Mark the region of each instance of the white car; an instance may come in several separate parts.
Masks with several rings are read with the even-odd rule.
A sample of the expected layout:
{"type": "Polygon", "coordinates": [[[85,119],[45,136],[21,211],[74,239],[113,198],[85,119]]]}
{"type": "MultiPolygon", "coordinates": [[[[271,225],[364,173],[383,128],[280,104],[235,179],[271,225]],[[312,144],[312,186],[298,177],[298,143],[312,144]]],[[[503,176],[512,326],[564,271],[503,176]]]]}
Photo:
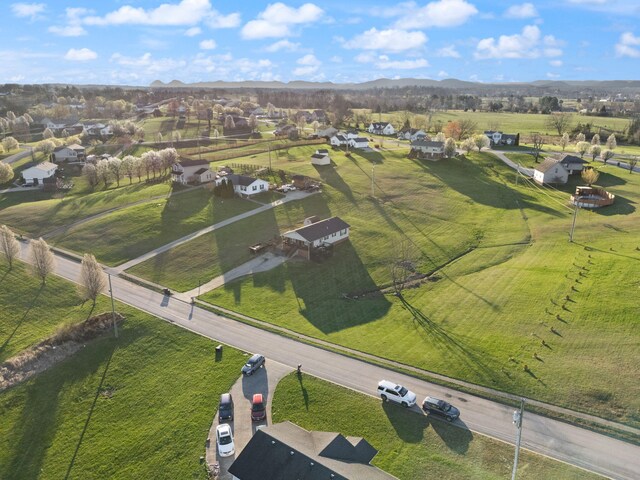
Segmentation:
{"type": "Polygon", "coordinates": [[[416,394],[402,386],[385,380],[379,382],[377,390],[383,401],[393,401],[407,407],[412,407],[416,402],[416,394]]]}
{"type": "Polygon", "coordinates": [[[219,424],[216,429],[216,438],[219,455],[221,457],[227,457],[233,455],[235,452],[235,446],[232,432],[229,424],[219,424]]]}

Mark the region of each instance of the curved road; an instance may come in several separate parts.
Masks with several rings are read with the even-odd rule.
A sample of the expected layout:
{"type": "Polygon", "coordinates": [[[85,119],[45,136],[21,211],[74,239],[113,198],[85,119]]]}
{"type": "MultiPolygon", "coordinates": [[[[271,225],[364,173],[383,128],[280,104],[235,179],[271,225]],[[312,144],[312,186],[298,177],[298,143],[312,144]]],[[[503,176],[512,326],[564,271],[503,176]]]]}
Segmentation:
{"type": "MultiPolygon", "coordinates": [[[[389,379],[403,384],[416,393],[420,399],[428,394],[449,399],[461,408],[462,413],[459,426],[511,443],[515,440],[515,429],[512,423],[513,408],[471,395],[387,370],[381,367],[312,346],[223,317],[175,299],[168,299],[160,294],[117,277],[112,277],[114,298],[194,332],[249,352],[259,351],[267,357],[291,367],[303,363],[304,372],[372,396],[380,379],[389,379]]],[[[549,418],[524,412],[522,447],[615,479],[630,480],[640,478],[640,447],[549,418]]],[[[56,274],[75,282],[79,276],[80,264],[57,255],[56,274]]],[[[28,259],[28,245],[22,242],[21,259],[28,259]]]]}

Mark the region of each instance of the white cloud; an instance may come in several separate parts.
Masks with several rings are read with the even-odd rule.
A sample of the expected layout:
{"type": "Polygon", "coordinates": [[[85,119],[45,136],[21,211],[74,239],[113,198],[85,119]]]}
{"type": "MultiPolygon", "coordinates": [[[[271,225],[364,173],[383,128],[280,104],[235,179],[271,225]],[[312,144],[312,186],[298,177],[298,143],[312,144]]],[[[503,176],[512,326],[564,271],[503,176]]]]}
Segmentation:
{"type": "Polygon", "coordinates": [[[46,5],[43,3],[15,3],[11,5],[11,9],[14,15],[18,17],[29,17],[33,19],[37,18],[39,14],[43,12],[46,8],[46,5]]]}
{"type": "Polygon", "coordinates": [[[64,57],[66,60],[75,61],[87,61],[96,59],[98,57],[97,53],[87,48],[76,49],[72,48],[67,51],[64,57]]]}
{"type": "Polygon", "coordinates": [[[378,30],[374,27],[344,43],[344,47],[350,49],[377,50],[392,52],[397,52],[414,49],[421,47],[426,43],[428,39],[424,33],[420,31],[409,31],[393,29],[385,30],[378,30]]]}
{"type": "MultiPolygon", "coordinates": [[[[437,27],[452,27],[461,25],[467,22],[470,18],[478,13],[478,9],[473,4],[469,3],[465,0],[440,0],[431,2],[422,7],[413,4],[413,8],[405,8],[400,12],[400,18],[395,22],[395,27],[405,29],[437,27]]],[[[409,4],[404,4],[408,7],[409,4]]]]}
{"type": "Polygon", "coordinates": [[[550,65],[556,67],[561,67],[563,65],[563,61],[561,60],[553,60],[549,62],[550,65]]]}
{"type": "Polygon", "coordinates": [[[438,77],[443,78],[449,77],[449,75],[446,71],[442,70],[438,72],[438,77]]]}
{"type": "Polygon", "coordinates": [[[215,41],[216,40],[209,39],[208,40],[204,40],[199,43],[199,47],[204,50],[211,50],[215,49],[217,45],[215,41]]]}
{"type": "Polygon", "coordinates": [[[307,54],[297,59],[296,63],[301,66],[293,70],[293,74],[298,77],[307,76],[314,74],[317,72],[322,62],[318,59],[312,54],[307,54]]]}
{"type": "Polygon", "coordinates": [[[122,25],[129,24],[163,26],[172,26],[195,25],[203,21],[212,28],[227,28],[237,26],[241,20],[239,14],[235,13],[224,15],[212,8],[209,0],[182,0],[177,4],[164,3],[155,8],[146,10],[142,7],[124,6],[103,16],[88,16],[83,19],[84,23],[90,25],[122,25]]]}
{"type": "Polygon", "coordinates": [[[335,55],[330,58],[330,61],[334,63],[342,63],[343,61],[342,57],[335,55]]]}
{"type": "Polygon", "coordinates": [[[272,38],[285,37],[289,36],[293,34],[291,28],[296,25],[302,25],[318,21],[323,16],[324,12],[321,8],[311,3],[307,3],[298,8],[290,7],[280,2],[268,5],[266,9],[258,15],[257,19],[249,21],[241,30],[241,36],[246,39],[272,38]]]}
{"type": "Polygon", "coordinates": [[[405,70],[423,68],[430,66],[426,59],[407,60],[393,61],[386,58],[382,58],[381,60],[375,63],[375,66],[380,69],[384,69],[405,70]]]}
{"type": "Polygon", "coordinates": [[[200,27],[192,27],[188,29],[187,29],[184,34],[185,36],[192,37],[196,36],[202,33],[202,31],[200,27]]]}
{"type": "Polygon", "coordinates": [[[300,43],[295,43],[285,39],[283,39],[272,44],[263,49],[268,52],[277,52],[283,50],[292,52],[297,51],[300,47],[300,43]]]}
{"type": "Polygon", "coordinates": [[[546,76],[551,79],[555,79],[560,77],[560,75],[555,73],[549,72],[547,72],[546,76]]]}
{"type": "Polygon", "coordinates": [[[501,35],[497,40],[492,37],[483,39],[478,42],[474,55],[476,59],[492,59],[535,58],[542,56],[553,57],[562,55],[562,50],[558,47],[562,43],[550,35],[542,38],[540,29],[534,25],[524,26],[521,34],[507,35],[501,35]]]}
{"type": "Polygon", "coordinates": [[[130,57],[124,56],[119,53],[115,53],[110,57],[110,62],[123,66],[137,68],[144,67],[145,73],[155,73],[164,72],[186,67],[187,63],[183,60],[178,60],[170,58],[153,59],[150,53],[146,53],[139,57],[130,57]]]}
{"type": "Polygon", "coordinates": [[[293,71],[293,75],[297,77],[309,76],[317,72],[319,67],[315,66],[307,66],[303,67],[299,67],[294,69],[293,71]]]}
{"type": "Polygon", "coordinates": [[[48,29],[49,32],[59,36],[69,37],[73,37],[82,36],[87,34],[86,30],[80,25],[66,25],[64,26],[50,26],[48,29]]]}
{"type": "Polygon", "coordinates": [[[519,19],[530,18],[538,17],[538,13],[535,7],[532,3],[525,3],[517,5],[513,5],[506,10],[504,16],[508,18],[515,18],[519,19]]]}
{"type": "Polygon", "coordinates": [[[315,55],[311,54],[307,54],[297,60],[297,64],[301,65],[312,66],[317,66],[321,65],[322,62],[315,57],[315,55]]]}
{"type": "Polygon", "coordinates": [[[449,45],[437,50],[436,55],[440,57],[460,58],[460,54],[455,48],[455,46],[451,45],[449,45]]]}
{"type": "Polygon", "coordinates": [[[640,58],[640,37],[636,37],[630,32],[624,32],[620,37],[619,42],[615,46],[615,52],[617,57],[623,57],[640,58]]]}

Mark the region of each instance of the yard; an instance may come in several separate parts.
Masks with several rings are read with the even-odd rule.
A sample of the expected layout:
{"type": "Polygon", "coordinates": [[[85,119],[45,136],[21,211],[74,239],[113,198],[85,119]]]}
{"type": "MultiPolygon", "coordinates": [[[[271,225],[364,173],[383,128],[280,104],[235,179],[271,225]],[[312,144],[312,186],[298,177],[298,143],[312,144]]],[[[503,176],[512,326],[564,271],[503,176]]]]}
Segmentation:
{"type": "MultiPolygon", "coordinates": [[[[293,373],[280,381],[274,394],[272,412],[274,422],[290,421],[308,430],[339,432],[346,436],[363,437],[379,451],[373,460],[372,464],[403,480],[432,479],[499,479],[508,478],[513,464],[513,446],[504,443],[449,424],[442,420],[421,416],[397,406],[306,375],[299,378],[293,373]]],[[[595,479],[601,477],[539,455],[522,450],[519,462],[518,478],[535,480],[543,478],[582,479],[595,479]]]]}
{"type": "MultiPolygon", "coordinates": [[[[130,307],[119,304],[115,308],[127,317],[115,341],[110,335],[88,342],[85,348],[63,362],[27,382],[0,394],[0,478],[7,480],[29,479],[146,478],[174,478],[206,479],[205,468],[199,461],[220,394],[229,389],[236,379],[245,356],[236,350],[225,347],[223,361],[214,362],[214,342],[170,325],[130,307]]],[[[25,275],[23,266],[18,265],[11,274],[1,269],[0,314],[4,359],[49,334],[60,324],[85,320],[90,304],[80,305],[73,284],[52,277],[39,292],[39,282],[25,275]]],[[[98,303],[95,312],[109,310],[108,298],[102,297],[98,303]]]]}

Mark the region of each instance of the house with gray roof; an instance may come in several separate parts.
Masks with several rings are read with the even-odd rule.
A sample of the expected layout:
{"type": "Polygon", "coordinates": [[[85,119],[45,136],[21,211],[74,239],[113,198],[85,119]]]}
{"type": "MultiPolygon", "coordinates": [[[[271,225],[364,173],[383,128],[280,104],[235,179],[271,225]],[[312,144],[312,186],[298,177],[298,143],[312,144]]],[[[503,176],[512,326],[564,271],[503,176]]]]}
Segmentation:
{"type": "Polygon", "coordinates": [[[397,480],[397,478],[370,464],[378,451],[362,437],[346,437],[339,433],[308,431],[290,422],[283,422],[257,430],[247,445],[229,468],[230,472],[235,480],[280,480],[284,479],[309,480],[397,480]]]}
{"type": "Polygon", "coordinates": [[[427,140],[416,140],[410,143],[411,151],[417,153],[418,156],[422,158],[437,159],[444,157],[444,150],[445,144],[444,142],[427,140]]]}
{"type": "Polygon", "coordinates": [[[288,231],[282,235],[283,243],[286,246],[298,247],[300,255],[310,259],[313,250],[322,247],[329,247],[343,242],[348,240],[350,231],[350,225],[338,217],[333,217],[308,224],[294,230],[288,231]]]}

